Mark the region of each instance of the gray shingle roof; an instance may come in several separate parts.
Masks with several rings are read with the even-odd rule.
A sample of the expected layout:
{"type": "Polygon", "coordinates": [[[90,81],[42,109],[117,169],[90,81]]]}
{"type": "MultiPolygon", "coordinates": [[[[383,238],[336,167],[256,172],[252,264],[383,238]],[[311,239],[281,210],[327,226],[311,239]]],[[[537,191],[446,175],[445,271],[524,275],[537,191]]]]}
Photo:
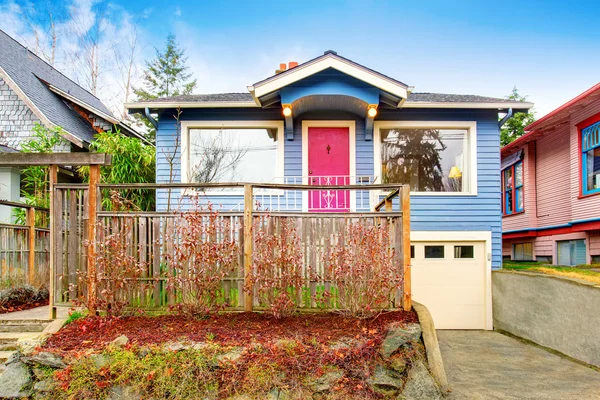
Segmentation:
{"type": "MultiPolygon", "coordinates": [[[[503,98],[488,97],[476,95],[452,94],[432,93],[422,93],[414,92],[409,94],[407,101],[416,102],[439,102],[460,103],[464,102],[469,103],[473,102],[482,103],[510,102],[511,101],[503,98]]],[[[515,103],[519,103],[517,100],[515,103]]]]}
{"type": "Polygon", "coordinates": [[[151,99],[143,102],[153,103],[151,102],[231,102],[250,101],[254,101],[250,93],[218,93],[216,94],[207,94],[187,95],[183,95],[151,99]]]}
{"type": "MultiPolygon", "coordinates": [[[[467,103],[476,102],[482,103],[510,102],[506,99],[474,95],[431,93],[418,93],[414,92],[410,93],[407,100],[413,102],[438,102],[461,103],[467,103]]],[[[144,101],[149,103],[156,102],[171,102],[175,103],[184,102],[229,102],[254,101],[250,93],[220,93],[216,94],[184,95],[160,98],[144,101]]]]}
{"type": "Polygon", "coordinates": [[[95,133],[90,124],[85,121],[75,112],[68,107],[58,95],[49,90],[44,81],[71,95],[80,101],[112,117],[112,114],[102,102],[96,97],[75,83],[38,57],[4,32],[0,30],[0,66],[6,73],[24,93],[52,123],[60,126],[68,132],[88,143],[92,141],[95,133]]]}

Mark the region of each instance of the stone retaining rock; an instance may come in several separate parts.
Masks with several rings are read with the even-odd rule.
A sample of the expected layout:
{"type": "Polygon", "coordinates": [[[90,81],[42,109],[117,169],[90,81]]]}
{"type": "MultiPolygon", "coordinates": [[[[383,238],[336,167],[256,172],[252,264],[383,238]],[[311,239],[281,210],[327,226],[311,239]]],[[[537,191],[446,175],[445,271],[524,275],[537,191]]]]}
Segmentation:
{"type": "Polygon", "coordinates": [[[412,324],[409,324],[405,327],[394,327],[390,328],[381,346],[380,351],[381,355],[386,359],[390,358],[393,354],[406,344],[410,342],[416,342],[420,341],[421,335],[421,327],[417,322],[412,324]]]}
{"type": "Polygon", "coordinates": [[[406,384],[400,395],[399,399],[414,400],[435,400],[442,399],[442,394],[423,362],[418,359],[413,365],[409,372],[406,384]]]}
{"type": "Polygon", "coordinates": [[[21,361],[29,365],[40,365],[50,367],[50,368],[61,369],[66,367],[66,365],[60,356],[53,353],[47,352],[42,352],[35,355],[28,357],[21,357],[21,361]]]}
{"type": "Polygon", "coordinates": [[[7,365],[5,370],[0,376],[0,398],[4,398],[8,399],[29,397],[31,394],[32,375],[30,369],[23,363],[19,361],[14,361],[7,365]]]}

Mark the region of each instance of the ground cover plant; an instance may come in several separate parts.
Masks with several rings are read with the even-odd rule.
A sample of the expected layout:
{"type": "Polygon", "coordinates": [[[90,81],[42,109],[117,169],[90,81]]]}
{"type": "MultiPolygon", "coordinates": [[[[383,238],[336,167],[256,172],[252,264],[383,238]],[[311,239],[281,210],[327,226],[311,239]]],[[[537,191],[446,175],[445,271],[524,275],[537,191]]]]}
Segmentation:
{"type": "MultiPolygon", "coordinates": [[[[416,322],[416,315],[412,312],[395,311],[364,319],[347,318],[338,314],[322,313],[306,314],[283,318],[261,313],[218,313],[202,319],[193,319],[175,315],[119,317],[91,317],[75,320],[49,339],[42,350],[64,355],[70,366],[53,374],[54,388],[47,398],[106,398],[116,389],[133,391],[143,398],[167,398],[174,399],[197,398],[228,398],[243,394],[251,398],[269,398],[280,391],[293,398],[306,398],[319,391],[323,392],[321,398],[344,399],[366,399],[391,398],[383,392],[374,390],[370,382],[377,364],[382,362],[380,347],[390,326],[401,326],[416,322]],[[123,335],[129,339],[118,347],[110,342],[123,335]]],[[[422,346],[415,341],[384,363],[405,366],[422,357],[422,346]]]]}
{"type": "Polygon", "coordinates": [[[593,270],[595,268],[600,268],[600,265],[585,265],[569,267],[570,266],[558,266],[537,262],[523,262],[505,261],[503,264],[503,268],[509,270],[516,270],[527,271],[565,277],[579,279],[598,284],[600,284],[600,272],[593,270]]]}

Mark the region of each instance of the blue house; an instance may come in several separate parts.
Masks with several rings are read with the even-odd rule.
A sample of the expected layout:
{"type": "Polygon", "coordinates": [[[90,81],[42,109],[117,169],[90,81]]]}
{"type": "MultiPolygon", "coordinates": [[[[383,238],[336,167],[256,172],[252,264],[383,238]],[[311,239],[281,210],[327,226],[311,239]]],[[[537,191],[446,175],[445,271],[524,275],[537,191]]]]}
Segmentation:
{"type": "MultiPolygon", "coordinates": [[[[501,268],[501,227],[499,113],[509,118],[513,112],[526,112],[533,104],[480,96],[414,92],[413,87],[340,56],[335,51],[327,51],[321,56],[301,64],[281,65],[276,74],[250,86],[247,93],[233,93],[179,96],[126,105],[131,112],[158,116],[156,139],[157,155],[157,182],[255,182],[325,184],[411,184],[412,298],[426,305],[432,313],[437,327],[443,329],[492,329],[491,270],[501,268]]],[[[264,189],[261,206],[269,210],[340,211],[370,211],[385,193],[339,191],[298,193],[264,189]]],[[[222,210],[238,210],[244,199],[238,189],[218,189],[205,192],[222,210]]],[[[159,192],[156,206],[162,210],[177,204],[182,191],[170,194],[159,192]]]]}

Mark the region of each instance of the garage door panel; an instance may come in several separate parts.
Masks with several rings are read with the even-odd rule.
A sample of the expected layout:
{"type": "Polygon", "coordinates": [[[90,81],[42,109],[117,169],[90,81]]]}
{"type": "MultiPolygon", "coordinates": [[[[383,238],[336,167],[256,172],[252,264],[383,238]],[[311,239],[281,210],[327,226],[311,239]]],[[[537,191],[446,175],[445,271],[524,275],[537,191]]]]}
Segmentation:
{"type": "MultiPolygon", "coordinates": [[[[482,269],[481,260],[479,265],[473,266],[460,265],[460,266],[450,264],[442,266],[420,265],[413,261],[413,265],[411,270],[412,274],[413,284],[433,284],[446,286],[459,284],[462,285],[471,285],[476,286],[480,285],[484,276],[484,270],[482,269]]],[[[439,263],[444,263],[444,260],[440,260],[439,263]]]]}
{"type": "Polygon", "coordinates": [[[452,287],[437,285],[424,285],[419,288],[418,293],[413,294],[413,298],[418,302],[425,304],[421,299],[424,300],[434,299],[442,304],[447,303],[458,305],[473,305],[484,306],[484,288],[477,286],[472,286],[464,285],[452,287]]]}
{"type": "Polygon", "coordinates": [[[456,242],[413,242],[415,249],[415,257],[412,261],[412,291],[414,300],[425,305],[431,312],[436,328],[441,329],[486,329],[486,288],[485,284],[486,280],[485,242],[456,242]],[[425,258],[425,246],[444,246],[444,258],[435,259],[431,258],[425,258]],[[456,258],[460,253],[455,251],[455,246],[473,246],[473,258],[456,258]]]}

